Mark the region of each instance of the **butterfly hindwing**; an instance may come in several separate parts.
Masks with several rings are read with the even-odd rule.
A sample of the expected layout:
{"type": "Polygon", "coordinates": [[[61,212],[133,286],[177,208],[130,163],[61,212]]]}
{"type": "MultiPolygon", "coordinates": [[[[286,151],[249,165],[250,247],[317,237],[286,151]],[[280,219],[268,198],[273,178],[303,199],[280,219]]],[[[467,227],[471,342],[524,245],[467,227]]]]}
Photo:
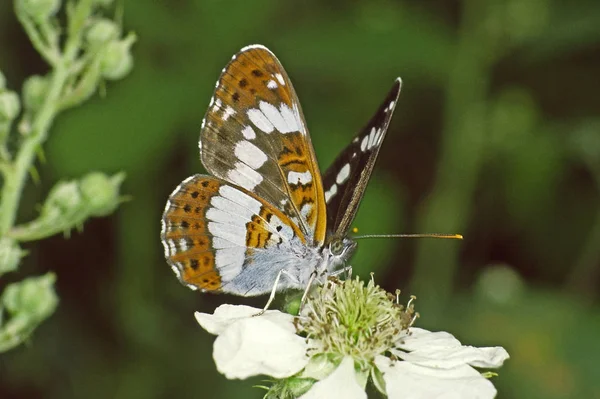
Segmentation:
{"type": "Polygon", "coordinates": [[[340,237],[345,236],[355,216],[369,180],[379,151],[381,147],[397,102],[401,87],[402,79],[398,78],[377,111],[368,123],[336,159],[323,176],[323,185],[327,211],[327,228],[330,234],[340,237]]]}
{"type": "MultiPolygon", "coordinates": [[[[248,296],[266,293],[264,288],[257,289],[244,275],[244,270],[262,266],[255,262],[262,252],[268,252],[269,256],[275,255],[287,259],[293,255],[287,253],[290,243],[298,246],[305,245],[305,237],[296,225],[279,210],[247,190],[211,176],[195,175],[182,182],[169,197],[163,214],[161,238],[164,248],[167,261],[183,283],[194,289],[198,288],[205,291],[222,292],[248,296]]],[[[273,266],[269,276],[263,276],[267,284],[271,284],[279,270],[273,266]]]]}
{"type": "Polygon", "coordinates": [[[290,80],[277,58],[266,47],[256,45],[246,47],[236,54],[223,70],[203,123],[200,138],[201,159],[205,167],[211,174],[254,193],[280,209],[297,225],[311,244],[319,245],[324,242],[326,226],[326,209],[321,178],[316,159],[297,96],[290,80]]]}

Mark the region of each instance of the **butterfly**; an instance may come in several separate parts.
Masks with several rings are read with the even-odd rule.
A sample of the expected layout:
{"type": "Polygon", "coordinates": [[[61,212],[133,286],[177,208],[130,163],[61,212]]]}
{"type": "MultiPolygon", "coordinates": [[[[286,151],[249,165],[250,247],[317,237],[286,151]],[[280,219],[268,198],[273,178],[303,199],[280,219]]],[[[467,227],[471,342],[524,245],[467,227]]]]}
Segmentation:
{"type": "Polygon", "coordinates": [[[321,283],[329,276],[338,274],[344,267],[356,248],[356,243],[347,234],[357,212],[395,108],[401,87],[401,78],[397,79],[370,121],[321,176],[299,101],[288,75],[275,55],[263,45],[252,45],[242,48],[223,69],[201,127],[199,145],[201,162],[210,175],[197,174],[184,180],[169,196],[162,219],[161,239],[166,260],[182,283],[195,290],[244,296],[253,296],[290,289],[304,289],[315,279],[321,283]]]}

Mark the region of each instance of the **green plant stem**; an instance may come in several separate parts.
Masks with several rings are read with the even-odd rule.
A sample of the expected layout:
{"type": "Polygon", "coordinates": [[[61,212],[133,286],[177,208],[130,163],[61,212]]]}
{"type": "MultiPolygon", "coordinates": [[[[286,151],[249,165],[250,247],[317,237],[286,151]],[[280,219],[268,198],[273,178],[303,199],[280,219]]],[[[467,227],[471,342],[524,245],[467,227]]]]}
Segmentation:
{"type": "Polygon", "coordinates": [[[68,19],[68,36],[62,58],[58,50],[49,52],[48,47],[42,40],[37,30],[30,19],[22,10],[16,10],[18,17],[37,50],[47,59],[53,68],[49,88],[42,107],[34,114],[30,130],[26,133],[13,163],[7,165],[6,170],[4,184],[2,188],[0,203],[0,236],[5,236],[14,225],[21,196],[28,172],[33,163],[37,150],[45,140],[49,129],[58,111],[62,96],[71,76],[71,68],[80,50],[81,44],[82,29],[88,16],[91,14],[92,0],[82,0],[75,5],[68,19]],[[54,59],[55,52],[57,57],[54,59]]]}
{"type": "Polygon", "coordinates": [[[0,204],[0,235],[4,236],[12,227],[15,221],[19,203],[28,172],[33,163],[36,151],[46,138],[48,130],[56,115],[56,108],[64,88],[65,83],[68,78],[68,70],[64,62],[58,62],[53,70],[48,92],[43,105],[35,115],[32,124],[31,130],[24,137],[14,162],[9,165],[5,177],[0,204]]]}
{"type": "Polygon", "coordinates": [[[59,61],[60,57],[59,49],[56,42],[51,39],[48,35],[45,27],[43,26],[44,34],[49,42],[47,44],[44,39],[36,27],[35,23],[32,20],[25,12],[17,7],[16,14],[21,24],[25,30],[34,47],[50,65],[53,66],[59,61]]]}
{"type": "Polygon", "coordinates": [[[92,0],[80,0],[77,4],[69,16],[68,27],[67,26],[68,39],[65,45],[64,55],[66,59],[73,61],[76,57],[81,45],[81,38],[84,25],[88,17],[91,13],[92,5],[92,0]]]}
{"type": "MultiPolygon", "coordinates": [[[[440,230],[450,233],[464,233],[484,150],[486,99],[489,83],[488,79],[493,41],[485,28],[486,15],[491,11],[489,2],[478,0],[466,0],[463,4],[462,21],[454,63],[451,68],[446,93],[444,124],[443,134],[441,138],[441,155],[436,183],[430,196],[418,216],[417,231],[427,232],[440,230]]],[[[417,244],[415,272],[412,291],[421,299],[421,306],[433,312],[445,303],[451,293],[457,269],[460,242],[452,240],[420,240],[417,244]]]]}

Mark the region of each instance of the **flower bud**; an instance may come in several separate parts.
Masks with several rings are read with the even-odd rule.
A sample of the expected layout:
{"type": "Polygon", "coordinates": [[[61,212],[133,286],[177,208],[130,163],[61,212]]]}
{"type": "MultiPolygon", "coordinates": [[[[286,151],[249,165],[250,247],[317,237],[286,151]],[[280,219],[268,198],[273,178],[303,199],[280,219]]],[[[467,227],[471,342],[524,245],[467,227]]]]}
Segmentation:
{"type": "Polygon", "coordinates": [[[61,5],[61,0],[17,0],[17,9],[21,9],[25,12],[36,21],[43,21],[56,14],[59,9],[61,5]]]}
{"type": "Polygon", "coordinates": [[[23,86],[23,100],[25,108],[30,111],[35,111],[41,107],[45,99],[47,92],[49,83],[46,77],[37,75],[33,75],[26,80],[23,86]]]}
{"type": "Polygon", "coordinates": [[[28,278],[18,283],[14,283],[7,286],[2,297],[2,302],[7,311],[12,315],[24,317],[34,326],[54,312],[58,302],[58,299],[54,290],[54,283],[56,278],[53,273],[49,273],[43,276],[28,278]]]}
{"type": "Polygon", "coordinates": [[[122,78],[127,75],[133,66],[133,58],[131,52],[131,47],[135,40],[135,36],[130,33],[125,39],[108,43],[101,56],[101,73],[104,78],[108,80],[117,80],[122,78]]]}
{"type": "Polygon", "coordinates": [[[78,180],[58,182],[50,191],[42,207],[39,217],[28,223],[14,227],[11,231],[11,237],[15,238],[20,241],[26,241],[37,240],[48,237],[61,232],[68,236],[71,229],[82,226],[87,218],[105,216],[114,211],[123,200],[119,195],[119,188],[125,176],[123,172],[110,177],[98,172],[93,172],[78,180]]]}
{"type": "Polygon", "coordinates": [[[73,181],[68,182],[60,182],[55,185],[49,193],[47,198],[42,208],[42,216],[46,218],[59,216],[68,217],[78,212],[81,208],[83,201],[77,182],[73,181]]]}
{"type": "Polygon", "coordinates": [[[94,21],[92,25],[87,32],[85,37],[88,44],[91,48],[97,48],[111,41],[118,39],[120,32],[120,30],[116,23],[110,20],[106,19],[99,19],[94,21]]]}
{"type": "Polygon", "coordinates": [[[89,215],[98,217],[107,215],[113,212],[121,202],[119,194],[119,188],[125,176],[122,172],[112,177],[109,177],[99,172],[92,172],[84,177],[81,181],[80,188],[82,194],[88,208],[87,211],[89,215]]]}
{"type": "Polygon", "coordinates": [[[19,99],[16,93],[11,91],[0,92],[0,122],[8,121],[12,121],[16,118],[20,111],[20,104],[19,99]]]}
{"type": "Polygon", "coordinates": [[[23,255],[23,251],[19,247],[16,241],[9,238],[0,238],[0,275],[12,271],[16,270],[23,255]]]}

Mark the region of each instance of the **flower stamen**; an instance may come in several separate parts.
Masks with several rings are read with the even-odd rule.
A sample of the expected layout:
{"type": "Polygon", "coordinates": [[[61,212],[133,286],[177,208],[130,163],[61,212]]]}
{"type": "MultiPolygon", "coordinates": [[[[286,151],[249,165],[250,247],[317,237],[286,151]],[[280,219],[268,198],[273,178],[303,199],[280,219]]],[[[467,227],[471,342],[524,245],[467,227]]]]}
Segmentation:
{"type": "Polygon", "coordinates": [[[343,281],[332,278],[308,298],[295,322],[298,333],[304,335],[311,344],[308,354],[330,352],[342,356],[350,356],[362,365],[368,365],[379,355],[385,352],[414,321],[413,297],[406,308],[398,304],[400,291],[393,295],[388,293],[375,284],[373,278],[366,284],[357,278],[343,281]]]}

